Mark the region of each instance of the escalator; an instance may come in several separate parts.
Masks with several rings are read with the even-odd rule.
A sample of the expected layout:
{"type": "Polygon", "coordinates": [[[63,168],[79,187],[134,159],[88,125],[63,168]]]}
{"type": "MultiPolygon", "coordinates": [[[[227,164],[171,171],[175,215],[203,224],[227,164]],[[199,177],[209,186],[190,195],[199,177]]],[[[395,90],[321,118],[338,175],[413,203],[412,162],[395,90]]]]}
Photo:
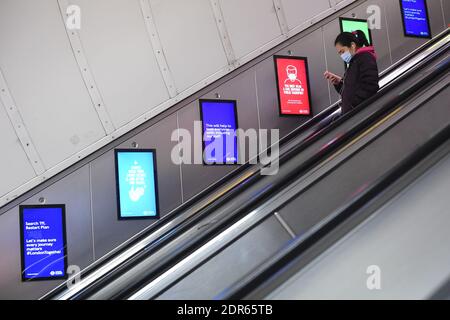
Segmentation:
{"type": "Polygon", "coordinates": [[[449,49],[449,36],[448,30],[388,70],[382,77],[380,92],[353,112],[333,121],[339,107],[334,105],[288,136],[281,144],[278,175],[260,176],[261,166],[245,165],[204,198],[187,204],[176,214],[123,246],[82,273],[82,281],[73,287],[62,286],[42,298],[61,299],[138,299],[237,298],[244,297],[252,290],[282,261],[298,247],[306,249],[330,232],[340,222],[351,216],[348,206],[352,206],[356,198],[362,200],[376,182],[429,142],[448,133],[450,118],[448,83],[449,49]],[[350,171],[354,179],[346,180],[350,171]]]}
{"type": "MultiPolygon", "coordinates": [[[[445,239],[450,222],[443,208],[448,207],[445,192],[449,174],[445,166],[449,159],[450,143],[450,128],[446,119],[441,127],[438,120],[431,120],[440,109],[448,113],[449,85],[449,72],[441,78],[437,78],[433,88],[425,93],[420,91],[424,98],[417,110],[349,159],[338,169],[313,187],[312,192],[321,192],[326,184],[339,183],[335,177],[352,176],[347,173],[375,158],[381,167],[386,156],[381,150],[388,147],[391,154],[400,153],[402,158],[376,178],[363,183],[357,193],[345,204],[338,208],[321,222],[312,238],[297,238],[278,255],[260,267],[258,271],[247,275],[221,293],[221,298],[284,299],[288,296],[292,299],[363,299],[406,299],[427,299],[437,285],[449,276],[447,265],[449,248],[445,239]],[[385,271],[385,281],[389,286],[379,291],[366,288],[367,268],[373,265],[385,271]],[[410,136],[417,137],[417,131],[422,131],[427,125],[427,133],[423,140],[411,140],[410,136]],[[405,148],[410,148],[411,152],[405,152],[405,148]],[[409,142],[412,146],[406,147],[409,142]]],[[[294,201],[301,201],[307,195],[303,194],[294,201]]],[[[288,204],[281,211],[290,209],[288,204]]]]}
{"type": "Polygon", "coordinates": [[[255,286],[254,281],[251,289],[247,286],[245,295],[241,286],[239,297],[249,299],[407,299],[448,299],[449,280],[450,242],[448,230],[450,223],[448,191],[450,187],[450,139],[433,151],[429,153],[411,169],[393,184],[381,192],[368,207],[363,208],[352,214],[356,218],[350,219],[338,227],[317,244],[288,261],[271,271],[271,275],[255,286]],[[377,283],[368,281],[375,270],[377,274],[377,283]]]}

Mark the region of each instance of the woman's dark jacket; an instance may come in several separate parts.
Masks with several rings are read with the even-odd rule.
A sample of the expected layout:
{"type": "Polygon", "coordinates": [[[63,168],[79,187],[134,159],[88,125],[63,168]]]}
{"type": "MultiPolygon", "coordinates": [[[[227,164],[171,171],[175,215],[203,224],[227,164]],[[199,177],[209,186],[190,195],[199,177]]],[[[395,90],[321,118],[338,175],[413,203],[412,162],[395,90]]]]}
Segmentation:
{"type": "Polygon", "coordinates": [[[360,48],[351,60],[343,79],[339,84],[335,85],[337,92],[341,94],[342,104],[342,113],[346,113],[367,99],[376,94],[379,88],[379,78],[375,52],[373,46],[360,48]]]}

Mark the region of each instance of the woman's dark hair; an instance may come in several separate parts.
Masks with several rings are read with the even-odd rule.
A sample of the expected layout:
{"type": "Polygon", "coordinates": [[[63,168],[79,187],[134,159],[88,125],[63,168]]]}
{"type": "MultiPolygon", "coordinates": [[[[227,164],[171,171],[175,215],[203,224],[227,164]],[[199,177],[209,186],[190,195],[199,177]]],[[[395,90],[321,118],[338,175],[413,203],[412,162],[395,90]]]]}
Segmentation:
{"type": "Polygon", "coordinates": [[[354,42],[355,43],[357,47],[361,47],[368,46],[370,45],[363,31],[359,30],[357,30],[353,32],[343,32],[338,35],[335,41],[335,45],[339,43],[341,46],[350,47],[352,42],[354,42]]]}

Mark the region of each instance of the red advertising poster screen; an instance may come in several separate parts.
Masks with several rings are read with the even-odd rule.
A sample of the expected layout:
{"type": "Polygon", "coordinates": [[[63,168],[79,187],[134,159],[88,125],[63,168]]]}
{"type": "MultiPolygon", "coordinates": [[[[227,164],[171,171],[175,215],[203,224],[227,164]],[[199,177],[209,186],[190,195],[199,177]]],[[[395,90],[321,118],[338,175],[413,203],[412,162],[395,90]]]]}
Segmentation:
{"type": "Polygon", "coordinates": [[[311,115],[311,107],[308,71],[307,58],[303,57],[281,56],[274,56],[276,72],[280,113],[282,115],[311,115]]]}

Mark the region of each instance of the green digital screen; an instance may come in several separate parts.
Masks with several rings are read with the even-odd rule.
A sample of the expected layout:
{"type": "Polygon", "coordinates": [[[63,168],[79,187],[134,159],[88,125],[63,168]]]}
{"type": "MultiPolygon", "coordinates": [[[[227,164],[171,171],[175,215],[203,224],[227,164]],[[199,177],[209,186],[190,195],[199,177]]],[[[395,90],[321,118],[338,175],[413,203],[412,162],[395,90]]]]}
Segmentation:
{"type": "Polygon", "coordinates": [[[344,32],[352,32],[358,30],[359,30],[363,31],[370,45],[373,45],[372,40],[371,33],[367,20],[358,19],[346,18],[340,18],[340,23],[341,31],[344,32]]]}

